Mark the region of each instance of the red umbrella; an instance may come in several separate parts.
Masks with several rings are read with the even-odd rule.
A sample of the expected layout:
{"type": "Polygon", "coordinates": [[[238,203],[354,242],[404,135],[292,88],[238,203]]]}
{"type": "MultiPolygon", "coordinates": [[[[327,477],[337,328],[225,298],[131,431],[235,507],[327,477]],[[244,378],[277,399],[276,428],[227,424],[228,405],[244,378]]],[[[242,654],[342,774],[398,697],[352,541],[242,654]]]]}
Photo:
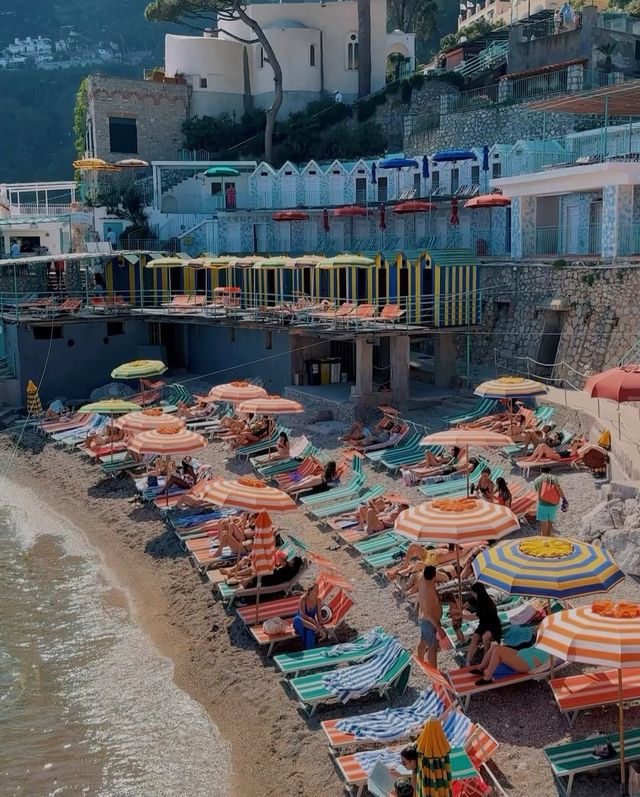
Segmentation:
{"type": "Polygon", "coordinates": [[[454,197],[451,201],[451,210],[450,223],[453,227],[459,224],[458,207],[458,200],[454,197]]]}
{"type": "Polygon", "coordinates": [[[323,210],[322,219],[322,227],[324,232],[329,232],[330,227],[329,222],[329,214],[327,209],[326,208],[323,210]]]}
{"type": "MultiPolygon", "coordinates": [[[[587,380],[584,389],[587,394],[591,397],[610,399],[619,403],[634,401],[640,401],[640,364],[629,364],[623,366],[615,367],[594,375],[587,380]]],[[[618,409],[618,425],[619,437],[621,434],[620,409],[618,409]]]]}
{"type": "Polygon", "coordinates": [[[272,213],[272,219],[275,221],[304,221],[309,219],[309,215],[307,212],[300,210],[285,210],[272,213]]]}
{"type": "Polygon", "coordinates": [[[503,207],[511,205],[511,199],[500,194],[486,194],[484,195],[480,195],[469,200],[464,204],[464,208],[480,208],[503,207]]]}
{"type": "Polygon", "coordinates": [[[354,205],[347,206],[339,207],[333,210],[333,215],[337,217],[363,217],[367,215],[367,210],[365,207],[354,205]]]}
{"type": "Polygon", "coordinates": [[[386,230],[386,212],[384,204],[380,204],[379,209],[379,220],[378,225],[381,230],[386,230]]]}
{"type": "Polygon", "coordinates": [[[437,209],[437,205],[432,202],[421,200],[412,200],[403,202],[393,207],[393,212],[400,214],[410,214],[422,212],[429,212],[437,209]]]}

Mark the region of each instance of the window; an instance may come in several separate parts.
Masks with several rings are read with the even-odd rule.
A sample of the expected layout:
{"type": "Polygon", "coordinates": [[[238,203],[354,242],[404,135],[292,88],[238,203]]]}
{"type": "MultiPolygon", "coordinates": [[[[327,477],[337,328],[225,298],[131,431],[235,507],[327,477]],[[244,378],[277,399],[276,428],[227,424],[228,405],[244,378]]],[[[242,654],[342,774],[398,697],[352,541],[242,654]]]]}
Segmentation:
{"type": "Polygon", "coordinates": [[[159,322],[148,322],[148,335],[149,345],[153,346],[157,346],[161,344],[161,328],[159,322]]]}
{"type": "Polygon", "coordinates": [[[111,321],[106,324],[107,331],[107,335],[110,337],[119,335],[123,335],[125,332],[124,326],[124,322],[120,321],[111,321]]]}
{"type": "Polygon", "coordinates": [[[311,67],[315,67],[316,65],[316,52],[315,45],[311,43],[309,51],[309,62],[311,67]]]}
{"type": "Polygon", "coordinates": [[[455,168],[451,168],[451,174],[450,193],[455,194],[458,189],[459,185],[459,169],[455,168]]]}
{"type": "Polygon", "coordinates": [[[636,41],[635,44],[635,60],[640,60],[640,41],[636,41]]]}
{"type": "Polygon", "coordinates": [[[471,183],[476,185],[480,183],[480,166],[472,166],[471,171],[471,183]]]}
{"type": "Polygon", "coordinates": [[[383,202],[387,201],[387,177],[377,177],[378,195],[378,201],[383,202]]]}
{"type": "Polygon", "coordinates": [[[357,34],[353,33],[349,35],[347,45],[347,70],[358,70],[358,47],[357,34]]]}
{"type": "Polygon", "coordinates": [[[207,82],[207,78],[205,77],[200,77],[199,81],[199,85],[201,89],[206,89],[208,84],[207,82]]]}
{"type": "Polygon", "coordinates": [[[33,326],[33,336],[34,340],[41,340],[48,341],[52,339],[63,339],[63,325],[47,325],[45,326],[33,326]]]}
{"type": "Polygon", "coordinates": [[[501,164],[500,162],[496,162],[492,164],[492,178],[499,178],[501,175],[501,164]]]}
{"type": "Polygon", "coordinates": [[[214,196],[218,196],[222,194],[222,183],[220,182],[212,182],[211,185],[211,195],[214,196]]]}
{"type": "Polygon", "coordinates": [[[413,175],[413,185],[415,196],[419,197],[421,193],[421,173],[416,171],[413,175]]]}
{"type": "Polygon", "coordinates": [[[138,150],[137,139],[137,123],[135,118],[115,117],[109,117],[110,152],[120,153],[137,154],[138,150]]]}
{"type": "Polygon", "coordinates": [[[434,170],[431,174],[431,184],[432,190],[439,188],[440,184],[440,171],[434,170]]]}

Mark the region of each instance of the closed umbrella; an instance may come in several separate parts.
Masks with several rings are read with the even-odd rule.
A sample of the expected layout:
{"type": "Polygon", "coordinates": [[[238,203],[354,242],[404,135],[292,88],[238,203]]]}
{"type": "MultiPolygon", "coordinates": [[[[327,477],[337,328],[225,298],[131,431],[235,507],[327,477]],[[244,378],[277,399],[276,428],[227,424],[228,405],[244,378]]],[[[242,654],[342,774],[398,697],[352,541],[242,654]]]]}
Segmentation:
{"type": "Polygon", "coordinates": [[[386,212],[384,204],[380,204],[379,209],[379,214],[378,225],[380,230],[384,231],[386,228],[386,212]]]}
{"type": "Polygon", "coordinates": [[[259,601],[259,590],[263,575],[273,574],[275,566],[275,554],[276,550],[274,533],[272,521],[267,512],[263,510],[257,516],[255,520],[255,531],[251,553],[252,567],[257,579],[256,609],[255,622],[258,623],[259,601]]]}
{"type": "Polygon", "coordinates": [[[489,146],[484,144],[482,151],[482,170],[485,175],[485,190],[487,189],[488,183],[489,159],[489,146]]]}
{"type": "Polygon", "coordinates": [[[325,208],[322,213],[322,228],[324,232],[329,232],[330,228],[329,217],[329,211],[325,208]]]}
{"type": "Polygon", "coordinates": [[[452,783],[450,759],[451,748],[442,727],[441,721],[432,716],[426,722],[416,744],[418,756],[416,791],[416,797],[452,797],[452,783]]]}
{"type": "Polygon", "coordinates": [[[429,161],[426,153],[422,158],[422,176],[425,180],[429,178],[429,161]]]}
{"type": "Polygon", "coordinates": [[[371,172],[371,182],[373,185],[377,184],[377,167],[375,162],[372,163],[371,172]]]}
{"type": "Polygon", "coordinates": [[[459,546],[468,543],[474,543],[484,540],[497,540],[520,528],[519,521],[513,512],[507,507],[481,499],[467,498],[442,499],[426,502],[403,511],[398,516],[394,525],[396,533],[418,542],[455,544],[458,567],[458,590],[460,598],[462,593],[459,563],[459,546]]]}
{"type": "MultiPolygon", "coordinates": [[[[634,401],[640,401],[640,364],[628,364],[623,366],[615,367],[590,377],[585,384],[584,391],[591,397],[608,399],[619,403],[634,401]]],[[[620,407],[618,407],[618,424],[619,438],[621,435],[621,428],[620,407]]]]}
{"type": "Polygon", "coordinates": [[[622,793],[626,793],[623,692],[622,669],[637,667],[640,647],[640,606],[636,604],[601,601],[588,606],[566,610],[552,614],[543,619],[538,629],[537,646],[543,650],[566,661],[616,668],[618,677],[618,718],[619,726],[620,774],[622,793]]]}
{"type": "Polygon", "coordinates": [[[238,380],[216,386],[211,389],[208,394],[211,399],[222,401],[234,404],[255,398],[263,397],[267,395],[267,391],[261,387],[242,380],[238,380]]]}
{"type": "Polygon", "coordinates": [[[474,559],[473,568],[478,581],[512,595],[522,595],[561,600],[608,591],[625,577],[609,552],[603,547],[568,538],[552,538],[539,536],[500,542],[482,552],[474,559]]]}
{"type": "Polygon", "coordinates": [[[459,224],[458,205],[459,204],[457,198],[453,197],[451,200],[451,208],[450,223],[452,226],[456,226],[459,224]]]}
{"type": "Polygon", "coordinates": [[[122,364],[114,369],[111,373],[111,378],[124,380],[133,379],[139,379],[142,396],[142,403],[145,404],[144,379],[153,376],[160,375],[167,371],[167,367],[161,360],[139,359],[122,364]]]}
{"type": "MultiPolygon", "coordinates": [[[[427,435],[421,439],[421,445],[433,445],[465,448],[467,462],[470,447],[503,447],[512,443],[512,439],[503,434],[481,429],[465,429],[461,428],[443,431],[427,435]]],[[[469,472],[467,468],[467,495],[469,495],[469,472]]]]}
{"type": "Polygon", "coordinates": [[[42,406],[38,388],[32,380],[29,380],[27,384],[26,393],[26,403],[27,413],[29,416],[40,415],[42,412],[42,406]]]}
{"type": "Polygon", "coordinates": [[[208,483],[203,491],[202,498],[221,506],[228,506],[251,511],[287,512],[296,510],[297,506],[293,500],[287,493],[267,485],[264,481],[250,477],[242,477],[236,480],[218,480],[208,483]]]}

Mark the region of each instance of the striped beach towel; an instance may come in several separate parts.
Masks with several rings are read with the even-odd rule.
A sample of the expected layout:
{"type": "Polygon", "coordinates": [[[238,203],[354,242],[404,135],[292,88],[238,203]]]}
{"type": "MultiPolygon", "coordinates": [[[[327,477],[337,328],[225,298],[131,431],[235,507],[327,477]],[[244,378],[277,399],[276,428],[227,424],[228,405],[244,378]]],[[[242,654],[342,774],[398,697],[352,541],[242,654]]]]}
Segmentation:
{"type": "Polygon", "coordinates": [[[464,747],[466,741],[471,731],[473,722],[462,711],[458,710],[451,713],[442,721],[443,730],[448,741],[451,747],[464,747]]]}
{"type": "Polygon", "coordinates": [[[405,771],[403,766],[399,750],[393,750],[386,748],[358,752],[353,755],[368,776],[379,761],[382,764],[388,769],[392,769],[396,771],[405,771]]]}
{"type": "Polygon", "coordinates": [[[370,691],[393,665],[404,650],[396,639],[391,638],[379,653],[360,665],[344,668],[328,674],[323,679],[323,686],[337,697],[343,703],[363,695],[370,691]]]}
{"type": "Polygon", "coordinates": [[[338,644],[327,649],[327,657],[336,657],[348,653],[356,653],[360,652],[365,653],[369,649],[381,642],[388,636],[381,627],[377,627],[365,633],[362,638],[354,642],[338,644]]]}
{"type": "Polygon", "coordinates": [[[367,714],[340,720],[335,727],[342,732],[351,734],[356,737],[374,741],[386,742],[401,738],[423,725],[427,718],[431,716],[440,717],[444,711],[444,703],[432,689],[420,694],[417,700],[410,706],[390,708],[367,714]]]}

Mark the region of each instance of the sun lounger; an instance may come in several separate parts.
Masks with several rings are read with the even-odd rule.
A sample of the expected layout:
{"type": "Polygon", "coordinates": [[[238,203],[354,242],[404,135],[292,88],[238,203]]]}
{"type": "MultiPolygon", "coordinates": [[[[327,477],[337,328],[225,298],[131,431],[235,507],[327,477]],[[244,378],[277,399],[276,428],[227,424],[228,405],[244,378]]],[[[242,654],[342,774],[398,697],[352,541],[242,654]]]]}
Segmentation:
{"type": "Polygon", "coordinates": [[[402,308],[397,304],[388,304],[383,306],[378,316],[368,319],[374,322],[392,326],[403,319],[406,314],[406,310],[402,308]]]}
{"type": "Polygon", "coordinates": [[[93,415],[87,422],[80,426],[75,427],[51,435],[52,440],[57,444],[67,444],[73,446],[77,445],[77,443],[82,442],[88,433],[92,431],[97,431],[101,428],[106,425],[106,421],[103,416],[97,415],[93,415]]]}
{"type": "MultiPolygon", "coordinates": [[[[438,482],[434,484],[423,485],[418,488],[428,499],[457,497],[466,495],[467,489],[467,480],[465,475],[463,478],[459,478],[448,481],[438,482]]],[[[483,469],[486,467],[486,463],[482,463],[476,467],[469,479],[470,485],[479,479],[483,469]]],[[[490,477],[494,483],[496,479],[503,476],[505,471],[501,466],[492,468],[490,477]]]]}
{"type": "MultiPolygon", "coordinates": [[[[619,749],[619,734],[614,733],[598,738],[589,738],[579,741],[547,746],[542,749],[550,765],[560,792],[565,797],[570,797],[575,777],[577,774],[594,772],[607,768],[619,768],[620,764],[619,749]],[[610,742],[616,751],[617,756],[607,759],[601,759],[593,754],[594,747],[600,746],[606,742],[610,742]]],[[[640,728],[625,730],[625,761],[632,761],[640,758],[640,728]]]]}
{"type": "Polygon", "coordinates": [[[325,685],[328,679],[334,676],[349,677],[354,676],[359,679],[362,674],[365,692],[357,691],[358,696],[376,691],[381,698],[387,698],[393,689],[403,694],[409,678],[411,667],[411,655],[401,648],[389,666],[376,677],[373,683],[368,682],[366,671],[375,671],[382,664],[389,649],[385,647],[377,654],[364,663],[315,673],[292,679],[289,683],[302,708],[312,714],[318,704],[341,700],[346,703],[351,697],[347,694],[337,692],[325,685]]]}
{"type": "Polygon", "coordinates": [[[455,426],[464,423],[469,423],[478,420],[484,417],[489,417],[499,411],[501,407],[499,401],[483,397],[469,413],[453,417],[448,420],[449,426],[455,426]]]}
{"type": "MultiPolygon", "coordinates": [[[[571,726],[580,711],[618,703],[619,699],[618,684],[618,670],[612,669],[552,679],[549,684],[560,711],[567,716],[568,721],[571,726]]],[[[640,699],[640,667],[622,670],[622,698],[626,701],[640,699]]]]}
{"type": "MultiPolygon", "coordinates": [[[[401,767],[400,753],[401,747],[394,748],[380,748],[376,750],[363,751],[340,757],[336,759],[336,764],[348,790],[357,797],[362,795],[367,784],[369,776],[378,760],[392,772],[394,778],[410,774],[401,767]]],[[[452,748],[450,752],[450,761],[452,782],[475,777],[479,774],[466,752],[461,748],[452,748]]]]}
{"type": "Polygon", "coordinates": [[[359,496],[327,506],[319,507],[312,510],[308,510],[308,514],[316,519],[321,521],[333,515],[345,513],[355,510],[360,506],[370,500],[380,497],[384,494],[385,490],[384,485],[377,485],[369,488],[366,492],[359,496]]]}
{"type": "MultiPolygon", "coordinates": [[[[525,449],[525,444],[521,443],[503,447],[501,450],[506,456],[516,457],[530,453],[532,453],[536,446],[530,449],[528,443],[525,449]]],[[[558,448],[564,447],[570,443],[575,435],[574,433],[562,428],[559,433],[561,439],[558,448]]]]}
{"type": "MultiPolygon", "coordinates": [[[[324,625],[325,629],[330,636],[335,637],[336,631],[344,621],[354,602],[343,590],[339,590],[327,604],[331,612],[331,619],[324,625]]],[[[267,656],[271,656],[274,646],[279,643],[293,640],[299,638],[293,627],[293,619],[286,619],[287,628],[281,633],[273,635],[266,634],[262,625],[256,625],[249,628],[250,633],[256,643],[261,647],[268,645],[267,656]]]]}
{"type": "Polygon", "coordinates": [[[375,305],[366,303],[361,303],[350,313],[345,316],[345,322],[348,324],[358,324],[364,321],[368,321],[373,320],[377,313],[377,309],[375,305]]]}
{"type": "Polygon", "coordinates": [[[216,583],[212,576],[217,571],[207,571],[207,577],[219,594],[223,602],[226,604],[227,608],[231,608],[236,600],[247,598],[255,598],[259,593],[260,597],[282,593],[287,595],[297,585],[308,568],[308,564],[306,561],[303,566],[295,576],[287,582],[277,585],[246,588],[227,584],[226,582],[216,583]]]}
{"type": "Polygon", "coordinates": [[[353,312],[355,305],[350,302],[344,302],[337,310],[311,312],[310,315],[312,321],[332,321],[336,319],[343,319],[349,316],[353,312]]]}
{"type": "Polygon", "coordinates": [[[280,426],[277,426],[271,435],[255,443],[236,448],[234,452],[236,457],[248,459],[251,456],[267,450],[270,448],[275,448],[280,434],[284,431],[288,434],[291,431],[280,426]]]}
{"type": "MultiPolygon", "coordinates": [[[[397,454],[405,453],[411,453],[420,447],[419,442],[422,436],[419,432],[414,432],[407,438],[405,438],[402,444],[393,449],[393,452],[397,454]]],[[[382,450],[377,450],[373,451],[365,452],[365,457],[374,464],[378,462],[388,454],[391,452],[382,450]]]]}
{"type": "Polygon", "coordinates": [[[332,751],[354,744],[375,743],[387,743],[401,740],[420,730],[425,721],[430,717],[442,717],[447,709],[452,705],[451,697],[448,691],[440,685],[436,685],[422,692],[414,703],[406,707],[395,707],[346,719],[342,717],[335,719],[323,721],[321,725],[332,751]],[[351,726],[351,721],[360,722],[360,729],[357,734],[340,728],[351,726]],[[371,726],[369,732],[364,733],[367,726],[371,726]]]}
{"type": "MultiPolygon", "coordinates": [[[[282,598],[260,602],[256,613],[256,605],[236,606],[236,612],[240,620],[246,625],[251,625],[264,622],[265,620],[277,617],[284,618],[291,617],[297,613],[301,595],[292,595],[282,598]]],[[[333,589],[333,583],[325,579],[322,572],[317,579],[319,591],[319,600],[324,601],[333,589]]]]}
{"type": "Polygon", "coordinates": [[[525,461],[520,461],[516,460],[516,465],[521,468],[524,476],[528,477],[531,470],[538,470],[545,466],[555,470],[565,468],[569,468],[578,464],[583,459],[581,454],[575,453],[568,457],[565,457],[558,460],[546,459],[539,460],[535,462],[525,461]]]}
{"type": "Polygon", "coordinates": [[[348,500],[358,494],[364,485],[365,477],[363,473],[354,473],[348,483],[342,487],[338,487],[326,492],[299,498],[300,503],[308,514],[313,514],[315,510],[324,505],[334,504],[337,500],[342,499],[348,500]]]}
{"type": "Polygon", "coordinates": [[[441,446],[419,446],[413,451],[403,454],[397,454],[393,451],[389,452],[380,460],[380,464],[392,473],[395,473],[403,468],[418,464],[423,460],[427,451],[429,451],[437,456],[442,455],[444,448],[441,446]]]}
{"type": "Polygon", "coordinates": [[[76,428],[85,424],[93,417],[93,413],[76,413],[71,416],[54,419],[45,420],[41,422],[41,430],[46,434],[52,434],[76,428]]]}
{"type": "Polygon", "coordinates": [[[352,663],[374,654],[389,637],[381,628],[377,628],[359,637],[351,643],[327,646],[291,653],[280,654],[274,657],[274,663],[277,669],[286,677],[297,677],[300,673],[324,669],[334,668],[340,664],[352,663]]]}

